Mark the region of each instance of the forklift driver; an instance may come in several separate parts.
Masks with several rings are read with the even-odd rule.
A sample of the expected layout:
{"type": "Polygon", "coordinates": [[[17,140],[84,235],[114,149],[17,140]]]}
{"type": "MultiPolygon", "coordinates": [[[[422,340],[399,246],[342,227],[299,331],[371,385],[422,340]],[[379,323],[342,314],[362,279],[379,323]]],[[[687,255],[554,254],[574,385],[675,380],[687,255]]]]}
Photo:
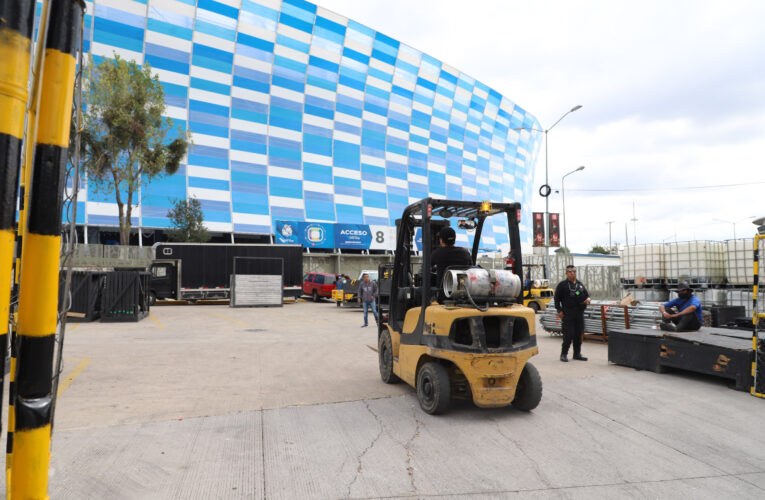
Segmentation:
{"type": "Polygon", "coordinates": [[[436,267],[437,278],[435,284],[440,288],[442,285],[442,279],[446,269],[451,266],[473,266],[472,258],[467,249],[455,246],[456,238],[456,234],[453,228],[447,226],[441,229],[439,233],[440,246],[434,250],[431,255],[431,265],[436,267]]]}

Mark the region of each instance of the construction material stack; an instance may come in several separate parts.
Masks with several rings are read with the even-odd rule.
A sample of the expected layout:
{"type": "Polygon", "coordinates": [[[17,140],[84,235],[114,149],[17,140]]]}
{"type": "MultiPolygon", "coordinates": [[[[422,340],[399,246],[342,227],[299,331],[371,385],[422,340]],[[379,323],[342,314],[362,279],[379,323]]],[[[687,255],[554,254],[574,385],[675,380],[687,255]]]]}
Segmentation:
{"type": "Polygon", "coordinates": [[[709,316],[705,318],[706,324],[713,326],[735,325],[739,319],[751,317],[752,305],[752,258],[753,240],[749,238],[724,242],[706,241],[694,241],[628,246],[621,251],[621,274],[622,296],[630,294],[639,302],[664,302],[673,299],[678,282],[687,281],[709,316]]]}

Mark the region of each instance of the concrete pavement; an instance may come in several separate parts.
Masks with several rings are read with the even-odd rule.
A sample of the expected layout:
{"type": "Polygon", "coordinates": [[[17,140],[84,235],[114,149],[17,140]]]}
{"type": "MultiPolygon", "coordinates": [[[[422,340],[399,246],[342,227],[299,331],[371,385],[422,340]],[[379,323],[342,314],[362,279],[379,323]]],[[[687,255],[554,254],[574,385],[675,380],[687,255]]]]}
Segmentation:
{"type": "Polygon", "coordinates": [[[60,398],[56,417],[50,486],[51,499],[256,498],[670,498],[765,497],[765,436],[757,430],[765,413],[765,401],[731,390],[715,379],[675,373],[660,375],[607,364],[606,345],[584,344],[588,362],[558,362],[560,340],[538,329],[540,355],[532,359],[545,381],[542,404],[530,414],[508,409],[481,410],[468,403],[458,403],[445,415],[434,417],[421,412],[413,389],[403,384],[385,386],[378,377],[375,328],[362,329],[360,311],[339,309],[330,303],[293,303],[280,308],[234,309],[219,305],[159,306],[152,309],[152,317],[135,324],[83,324],[68,333],[65,350],[66,376],[87,361],[60,398]]]}

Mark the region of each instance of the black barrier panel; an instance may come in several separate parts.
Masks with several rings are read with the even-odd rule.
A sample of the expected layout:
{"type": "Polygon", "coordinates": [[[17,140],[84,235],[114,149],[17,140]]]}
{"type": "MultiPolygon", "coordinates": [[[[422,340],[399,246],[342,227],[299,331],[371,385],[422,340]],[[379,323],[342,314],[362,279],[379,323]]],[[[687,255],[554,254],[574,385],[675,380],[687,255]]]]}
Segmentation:
{"type": "MultiPolygon", "coordinates": [[[[100,314],[101,300],[101,293],[103,288],[106,272],[95,272],[73,271],[72,276],[70,292],[71,298],[71,304],[68,312],[73,314],[68,314],[67,321],[72,322],[86,322],[93,321],[99,318],[100,314]]],[[[59,309],[62,309],[64,304],[63,286],[65,285],[65,271],[61,271],[59,283],[59,309]]]]}
{"type": "Polygon", "coordinates": [[[734,380],[736,390],[749,391],[752,382],[751,367],[753,355],[751,339],[741,339],[724,335],[715,334],[717,329],[705,328],[698,332],[688,333],[666,333],[662,341],[660,358],[659,362],[663,366],[681,369],[734,380]]]}
{"type": "Polygon", "coordinates": [[[608,361],[616,364],[654,372],[662,372],[659,362],[663,332],[658,330],[647,329],[631,330],[627,329],[617,330],[612,329],[608,333],[608,361]]]}
{"type": "Polygon", "coordinates": [[[113,271],[106,274],[103,288],[101,304],[101,322],[128,322],[142,320],[149,312],[149,287],[150,273],[139,271],[113,271]]]}
{"type": "Polygon", "coordinates": [[[710,308],[711,312],[711,322],[713,327],[723,327],[731,325],[735,325],[738,318],[746,317],[745,306],[714,306],[710,308]]]}

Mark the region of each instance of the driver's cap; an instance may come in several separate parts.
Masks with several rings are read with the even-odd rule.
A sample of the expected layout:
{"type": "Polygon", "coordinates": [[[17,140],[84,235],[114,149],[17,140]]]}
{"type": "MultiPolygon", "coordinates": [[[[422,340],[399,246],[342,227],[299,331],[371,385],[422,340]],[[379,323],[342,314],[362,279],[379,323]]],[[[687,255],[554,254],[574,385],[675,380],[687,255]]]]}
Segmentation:
{"type": "Polygon", "coordinates": [[[439,235],[440,239],[444,241],[448,245],[453,245],[456,240],[456,234],[453,228],[447,226],[441,229],[439,235]]]}

